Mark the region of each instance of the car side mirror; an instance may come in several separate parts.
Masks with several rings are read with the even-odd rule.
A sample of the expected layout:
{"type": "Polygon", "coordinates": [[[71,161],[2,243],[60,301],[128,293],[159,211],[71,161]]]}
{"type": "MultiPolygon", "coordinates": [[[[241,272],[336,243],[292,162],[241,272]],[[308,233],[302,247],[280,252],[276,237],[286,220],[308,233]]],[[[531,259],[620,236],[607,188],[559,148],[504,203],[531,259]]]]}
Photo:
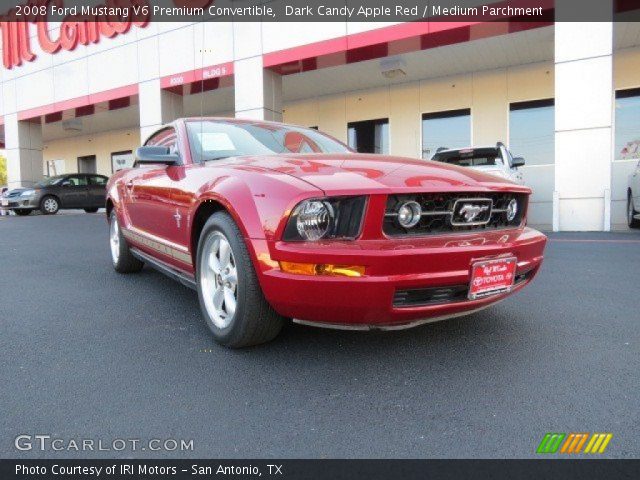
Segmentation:
{"type": "Polygon", "coordinates": [[[516,168],[521,167],[525,165],[525,159],[522,157],[517,157],[512,159],[512,166],[516,168]]]}
{"type": "Polygon", "coordinates": [[[163,164],[168,166],[177,164],[180,160],[178,153],[171,153],[169,147],[159,146],[143,146],[136,149],[134,167],[140,164],[163,164]]]}

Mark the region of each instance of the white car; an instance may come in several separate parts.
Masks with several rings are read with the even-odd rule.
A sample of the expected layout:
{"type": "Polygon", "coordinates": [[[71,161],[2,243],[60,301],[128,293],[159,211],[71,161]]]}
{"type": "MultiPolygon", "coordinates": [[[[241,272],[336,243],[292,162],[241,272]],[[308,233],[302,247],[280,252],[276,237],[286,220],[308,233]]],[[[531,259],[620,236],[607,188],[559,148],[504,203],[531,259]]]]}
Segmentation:
{"type": "Polygon", "coordinates": [[[634,172],[628,177],[627,206],[627,216],[628,226],[631,228],[640,228],[640,160],[635,168],[634,172]]]}
{"type": "Polygon", "coordinates": [[[525,159],[520,157],[513,158],[507,148],[502,143],[498,142],[495,146],[479,147],[472,147],[460,149],[439,149],[430,160],[466,167],[486,173],[498,176],[518,184],[524,184],[523,176],[519,168],[525,165],[525,159]]]}

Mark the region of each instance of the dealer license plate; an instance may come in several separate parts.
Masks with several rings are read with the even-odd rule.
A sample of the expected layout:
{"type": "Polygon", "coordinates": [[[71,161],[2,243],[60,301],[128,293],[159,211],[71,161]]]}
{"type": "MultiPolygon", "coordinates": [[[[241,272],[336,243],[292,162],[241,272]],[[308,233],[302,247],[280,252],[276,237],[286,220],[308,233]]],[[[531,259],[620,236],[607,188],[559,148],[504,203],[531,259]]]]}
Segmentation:
{"type": "Polygon", "coordinates": [[[8,199],[2,199],[1,205],[4,206],[8,206],[9,204],[9,203],[8,199]]]}
{"type": "Polygon", "coordinates": [[[479,262],[473,264],[471,268],[471,279],[469,291],[469,299],[475,299],[495,294],[509,292],[513,286],[516,272],[517,262],[516,258],[511,257],[479,262]]]}

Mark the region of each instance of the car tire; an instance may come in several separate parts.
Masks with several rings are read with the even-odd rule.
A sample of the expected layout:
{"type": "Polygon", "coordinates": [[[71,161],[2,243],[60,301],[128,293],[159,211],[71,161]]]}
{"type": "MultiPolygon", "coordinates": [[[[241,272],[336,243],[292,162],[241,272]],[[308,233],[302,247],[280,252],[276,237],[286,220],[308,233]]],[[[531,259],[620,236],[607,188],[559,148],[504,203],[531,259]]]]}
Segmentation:
{"type": "Polygon", "coordinates": [[[19,210],[17,209],[13,211],[19,216],[27,216],[31,214],[32,210],[30,209],[21,209],[19,210]]]}
{"type": "Polygon", "coordinates": [[[119,226],[115,210],[112,210],[109,220],[109,244],[113,267],[118,273],[131,273],[138,272],[144,267],[144,262],[133,256],[119,226]]]}
{"type": "Polygon", "coordinates": [[[640,220],[633,217],[639,213],[636,211],[633,205],[631,192],[629,192],[627,202],[627,219],[629,228],[640,228],[640,220]]]}
{"type": "Polygon", "coordinates": [[[83,210],[87,213],[96,213],[98,210],[98,208],[86,208],[83,210]]]}
{"type": "Polygon", "coordinates": [[[282,328],[285,319],[277,314],[267,302],[260,287],[250,254],[244,241],[243,236],[233,219],[225,212],[217,212],[210,217],[205,224],[199,238],[196,262],[196,276],[197,290],[202,313],[215,339],[219,344],[232,348],[240,348],[268,342],[275,338],[282,328]]]}
{"type": "Polygon", "coordinates": [[[51,195],[47,195],[40,200],[40,205],[39,209],[43,215],[52,215],[57,213],[59,209],[60,205],[58,198],[51,195]]]}

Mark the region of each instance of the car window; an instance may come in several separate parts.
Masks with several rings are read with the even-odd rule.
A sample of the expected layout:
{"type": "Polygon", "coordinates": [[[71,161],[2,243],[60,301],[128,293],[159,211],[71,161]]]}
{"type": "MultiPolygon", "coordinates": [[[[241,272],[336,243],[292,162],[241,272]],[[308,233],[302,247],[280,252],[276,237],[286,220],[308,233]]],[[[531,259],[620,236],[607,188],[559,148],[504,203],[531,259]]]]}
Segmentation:
{"type": "Polygon", "coordinates": [[[65,177],[62,175],[57,175],[59,176],[47,177],[43,178],[42,180],[36,183],[37,186],[42,187],[59,184],[63,181],[65,177]]]}
{"type": "Polygon", "coordinates": [[[106,185],[108,180],[106,177],[100,176],[90,176],[89,179],[91,185],[95,185],[104,186],[106,185]]]}
{"type": "Polygon", "coordinates": [[[468,167],[473,166],[487,166],[502,165],[503,161],[498,151],[495,151],[490,154],[477,152],[460,152],[456,154],[449,153],[443,154],[436,154],[432,160],[455,165],[468,167]]]}
{"type": "Polygon", "coordinates": [[[88,184],[88,180],[86,176],[70,176],[62,183],[68,183],[73,186],[87,186],[88,184]]]}
{"type": "Polygon", "coordinates": [[[192,154],[195,162],[219,159],[232,156],[255,155],[269,155],[283,153],[307,154],[320,153],[350,153],[349,148],[336,140],[315,130],[281,124],[244,121],[203,120],[187,122],[187,131],[192,154]]]}

